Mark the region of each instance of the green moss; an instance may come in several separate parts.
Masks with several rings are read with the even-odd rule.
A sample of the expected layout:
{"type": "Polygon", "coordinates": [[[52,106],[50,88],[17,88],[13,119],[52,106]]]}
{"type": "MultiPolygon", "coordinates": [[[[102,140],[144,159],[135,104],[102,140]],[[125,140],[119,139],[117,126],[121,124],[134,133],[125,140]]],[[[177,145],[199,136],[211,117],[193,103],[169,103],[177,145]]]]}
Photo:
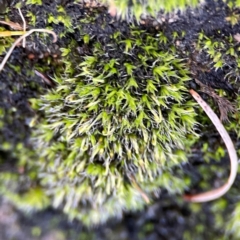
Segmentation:
{"type": "MultiPolygon", "coordinates": [[[[212,69],[216,71],[220,69],[220,70],[224,72],[224,78],[223,80],[232,85],[238,93],[240,88],[239,82],[240,66],[240,59],[239,57],[240,49],[238,45],[232,36],[227,36],[219,38],[214,37],[210,36],[207,36],[203,33],[199,33],[197,48],[202,54],[206,54],[208,56],[209,60],[208,59],[209,70],[212,69]]],[[[239,119],[240,99],[237,95],[233,103],[233,99],[229,99],[235,107],[235,112],[231,113],[229,122],[225,123],[226,128],[230,132],[234,132],[239,137],[240,132],[239,125],[239,119]]],[[[216,90],[217,94],[221,97],[227,98],[228,96],[227,92],[222,89],[216,90]]]]}
{"type": "MultiPolygon", "coordinates": [[[[237,96],[237,98],[235,102],[236,104],[236,111],[233,115],[232,113],[232,118],[230,122],[228,123],[227,128],[230,131],[232,131],[236,133],[239,140],[240,136],[240,96],[237,96]]],[[[240,152],[237,148],[238,154],[240,154],[240,152]]]]}
{"type": "Polygon", "coordinates": [[[227,2],[228,7],[231,9],[239,8],[240,6],[240,1],[238,0],[227,0],[229,1],[224,0],[224,2],[227,2]]]}
{"type": "Polygon", "coordinates": [[[240,6],[240,1],[238,0],[231,0],[230,2],[229,0],[227,4],[229,8],[229,12],[226,18],[225,19],[229,22],[230,22],[232,26],[236,25],[239,21],[240,19],[240,15],[238,10],[240,6]]]}
{"type": "Polygon", "coordinates": [[[26,4],[35,5],[42,5],[42,0],[27,0],[26,3],[26,4]]]}
{"type": "MultiPolygon", "coordinates": [[[[5,38],[0,38],[0,55],[2,55],[6,53],[9,47],[11,47],[11,46],[14,41],[15,40],[11,37],[3,37],[5,38]]],[[[6,31],[6,29],[2,27],[0,27],[0,31],[6,31]]]]}
{"type": "Polygon", "coordinates": [[[240,203],[237,203],[233,212],[227,224],[227,235],[229,238],[232,237],[232,239],[236,239],[240,238],[239,222],[240,210],[240,203]]]}
{"type": "MultiPolygon", "coordinates": [[[[190,1],[188,0],[184,0],[180,1],[174,0],[165,1],[159,0],[150,0],[146,1],[142,0],[133,1],[125,0],[114,0],[114,3],[117,9],[118,15],[119,15],[124,18],[128,18],[132,16],[134,16],[139,20],[141,15],[144,14],[149,14],[155,17],[160,10],[164,10],[166,12],[170,12],[177,9],[182,10],[186,9],[187,6],[196,6],[198,2],[197,0],[190,1]]],[[[102,0],[102,2],[110,5],[111,6],[113,1],[111,0],[102,0]]]]}
{"type": "Polygon", "coordinates": [[[215,37],[207,36],[203,33],[200,33],[198,39],[197,49],[202,52],[202,51],[206,53],[210,59],[210,65],[213,69],[218,70],[219,68],[223,68],[227,66],[230,68],[227,75],[224,77],[227,78],[230,83],[236,83],[237,78],[238,80],[240,65],[239,58],[239,54],[240,48],[235,43],[235,41],[232,36],[228,36],[219,38],[219,39],[215,37]]]}
{"type": "MultiPolygon", "coordinates": [[[[198,139],[194,132],[196,118],[193,107],[197,106],[188,95],[186,85],[191,75],[183,59],[179,58],[179,52],[164,33],[152,34],[134,27],[123,33],[117,31],[107,36],[96,36],[84,32],[89,27],[89,18],[81,21],[75,30],[80,29],[80,37],[77,44],[73,39],[69,45],[61,48],[64,66],[55,76],[56,88],[42,96],[40,100],[32,99],[32,105],[39,114],[32,122],[34,134],[32,141],[34,151],[28,152],[22,151],[19,165],[25,168],[27,176],[14,175],[8,189],[5,188],[7,198],[14,202],[21,210],[37,210],[50,206],[62,209],[71,219],[78,218],[88,225],[101,223],[113,216],[120,217],[124,210],[132,211],[142,208],[147,204],[139,187],[150,199],[162,189],[167,189],[170,194],[182,193],[190,181],[175,169],[186,161],[191,147],[198,139]],[[31,182],[31,186],[20,192],[16,191],[19,178],[25,183],[31,182]],[[87,49],[83,54],[78,52],[80,47],[87,49]],[[43,113],[45,118],[41,119],[43,113]]],[[[206,52],[213,63],[215,69],[222,68],[232,58],[237,67],[231,69],[228,76],[231,82],[235,82],[238,75],[238,49],[231,37],[218,40],[199,34],[198,49],[206,52]]],[[[47,19],[49,24],[63,23],[65,32],[71,32],[71,22],[62,8],[58,8],[58,15],[55,19],[50,12],[47,19]]],[[[201,188],[210,189],[211,180],[206,169],[200,169],[204,176],[201,188]]],[[[235,113],[228,128],[239,133],[239,114],[235,113]]],[[[219,158],[224,155],[222,147],[218,147],[217,151],[207,154],[204,159],[219,158]]],[[[186,33],[172,32],[172,39],[177,39],[186,33]]],[[[201,123],[209,123],[207,117],[200,116],[201,123]]],[[[202,151],[207,151],[210,145],[204,144],[202,151]]],[[[37,20],[30,14],[32,25],[37,20]]],[[[202,224],[195,228],[202,233],[202,224]]],[[[210,170],[216,170],[213,166],[210,170]]],[[[219,218],[219,224],[223,221],[219,218]]],[[[218,91],[223,95],[226,93],[218,91]]]]}
{"type": "Polygon", "coordinates": [[[26,15],[27,16],[29,20],[29,24],[31,24],[33,26],[37,25],[36,24],[36,15],[29,11],[28,12],[26,15]]]}
{"type": "MultiPolygon", "coordinates": [[[[67,16],[65,12],[61,11],[60,11],[58,16],[57,17],[50,13],[48,16],[48,20],[47,20],[50,25],[52,23],[57,24],[62,23],[66,28],[66,29],[70,30],[67,32],[73,32],[71,20],[69,16],[67,16]]],[[[59,37],[63,37],[65,35],[61,33],[59,37]]]]}
{"type": "Polygon", "coordinates": [[[187,92],[185,82],[189,80],[189,73],[184,62],[177,57],[176,49],[170,45],[163,33],[152,35],[136,28],[131,28],[126,39],[121,33],[116,32],[108,38],[109,45],[97,40],[93,42],[89,36],[83,34],[83,40],[86,47],[91,46],[89,55],[76,58],[74,52],[62,49],[66,65],[65,74],[55,80],[58,85],[55,89],[42,96],[40,100],[36,100],[32,102],[36,109],[43,111],[46,119],[37,124],[33,139],[34,149],[38,154],[38,160],[31,163],[31,167],[37,168],[37,178],[41,186],[51,200],[51,204],[55,207],[61,207],[70,218],[78,218],[88,225],[96,224],[106,221],[110,216],[120,217],[123,210],[133,210],[142,209],[146,203],[142,191],[150,197],[162,187],[168,190],[172,194],[181,193],[186,186],[185,178],[170,173],[172,168],[187,161],[187,153],[190,149],[190,145],[186,138],[196,138],[193,130],[196,123],[193,101],[186,100],[187,92]],[[118,53],[114,49],[121,49],[118,53]]]}

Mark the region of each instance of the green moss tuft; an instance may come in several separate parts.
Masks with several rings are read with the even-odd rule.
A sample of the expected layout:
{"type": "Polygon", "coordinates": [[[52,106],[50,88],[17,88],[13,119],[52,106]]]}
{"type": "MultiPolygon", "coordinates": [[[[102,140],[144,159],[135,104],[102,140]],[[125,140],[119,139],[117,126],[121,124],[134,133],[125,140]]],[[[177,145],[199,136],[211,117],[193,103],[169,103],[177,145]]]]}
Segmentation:
{"type": "Polygon", "coordinates": [[[55,79],[58,86],[38,100],[33,100],[33,106],[45,113],[45,120],[38,124],[34,132],[35,137],[33,141],[35,151],[39,153],[38,160],[31,163],[33,168],[38,167],[37,178],[51,200],[53,207],[62,207],[64,212],[71,218],[78,218],[88,225],[96,224],[106,221],[110,216],[120,217],[123,210],[134,210],[141,209],[146,203],[143,194],[147,194],[149,198],[163,186],[172,194],[182,192],[186,185],[185,180],[169,173],[173,167],[187,161],[187,155],[190,145],[186,140],[187,135],[194,136],[195,114],[192,101],[186,101],[187,91],[184,85],[189,79],[189,74],[182,59],[178,59],[175,48],[169,43],[163,33],[152,35],[142,30],[131,28],[126,39],[119,31],[112,34],[108,40],[109,44],[105,44],[101,40],[93,41],[87,35],[83,36],[84,45],[90,53],[82,57],[78,56],[78,63],[76,67],[76,57],[66,49],[61,49],[66,63],[65,75],[55,79]]]}

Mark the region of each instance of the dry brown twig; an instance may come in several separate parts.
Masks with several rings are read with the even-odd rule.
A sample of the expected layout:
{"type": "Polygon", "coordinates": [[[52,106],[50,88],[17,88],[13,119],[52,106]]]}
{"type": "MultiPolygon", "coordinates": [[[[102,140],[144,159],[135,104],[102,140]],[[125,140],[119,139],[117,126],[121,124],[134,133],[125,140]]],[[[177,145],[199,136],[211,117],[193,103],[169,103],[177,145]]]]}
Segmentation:
{"type": "Polygon", "coordinates": [[[3,24],[7,25],[13,29],[16,30],[20,30],[18,31],[23,30],[23,27],[18,23],[17,23],[10,21],[0,21],[1,24],[3,24]]]}
{"type": "Polygon", "coordinates": [[[190,93],[202,108],[215,126],[217,130],[221,136],[227,148],[230,159],[230,174],[228,179],[226,183],[222,186],[216,189],[202,193],[194,195],[184,195],[184,199],[190,202],[205,202],[214,200],[224,195],[230,188],[234,182],[237,174],[238,168],[238,160],[236,152],[234,146],[230,137],[218,117],[213,111],[209,105],[201,98],[199,94],[192,89],[191,88],[190,93]]]}

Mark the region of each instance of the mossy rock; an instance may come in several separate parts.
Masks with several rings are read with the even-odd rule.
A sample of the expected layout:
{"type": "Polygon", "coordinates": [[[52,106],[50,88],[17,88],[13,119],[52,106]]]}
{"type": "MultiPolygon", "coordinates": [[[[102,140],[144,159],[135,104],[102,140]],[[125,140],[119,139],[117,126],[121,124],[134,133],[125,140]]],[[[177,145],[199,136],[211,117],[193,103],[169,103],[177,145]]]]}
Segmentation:
{"type": "MultiPolygon", "coordinates": [[[[43,93],[40,99],[30,100],[38,116],[33,121],[33,137],[28,143],[33,145],[32,150],[26,149],[21,144],[17,146],[17,152],[21,152],[18,171],[24,174],[2,174],[0,191],[16,205],[25,212],[42,209],[51,206],[61,209],[72,219],[78,218],[88,225],[98,224],[113,216],[120,217],[125,210],[130,211],[144,208],[148,203],[166,189],[174,198],[188,188],[189,181],[179,169],[187,161],[191,148],[198,138],[195,131],[201,130],[203,135],[207,136],[209,129],[216,134],[209,120],[194,102],[188,94],[189,83],[193,73],[202,81],[211,79],[206,84],[212,87],[221,87],[217,92],[220,96],[235,99],[228,94],[239,90],[238,46],[231,36],[222,37],[224,29],[216,30],[210,21],[205,31],[199,32],[196,27],[193,35],[191,26],[187,32],[176,25],[161,26],[161,31],[146,26],[132,27],[124,22],[120,23],[109,17],[104,9],[100,10],[100,18],[93,9],[82,20],[66,17],[67,13],[59,6],[55,12],[49,11],[46,15],[50,25],[60,35],[63,64],[56,71],[56,75],[52,78],[57,87],[43,93]],[[201,65],[197,58],[203,55],[205,62],[201,65]],[[221,76],[224,81],[214,80],[215,76],[221,76]],[[196,129],[196,122],[204,125],[196,129]],[[197,57],[191,60],[191,51],[197,57]],[[225,67],[231,59],[231,68],[225,67]],[[57,16],[54,23],[52,16],[57,16]],[[193,106],[198,115],[194,113],[193,106]],[[217,33],[220,37],[216,40],[217,33]]],[[[224,167],[220,171],[203,163],[200,172],[203,177],[201,184],[196,180],[197,185],[210,190],[213,178],[211,168],[218,173],[226,172],[224,167]]],[[[230,118],[230,122],[227,127],[234,137],[239,133],[239,113],[235,112],[230,118]]],[[[222,144],[217,150],[205,155],[206,160],[223,158],[224,152],[222,144]]],[[[29,21],[38,26],[42,26],[34,16],[34,11],[40,12],[38,4],[32,4],[33,12],[28,12],[29,21]]],[[[203,224],[196,225],[197,233],[203,234],[204,230],[203,224]]],[[[203,153],[213,146],[206,142],[202,148],[203,153]]],[[[5,150],[14,149],[9,142],[4,145],[5,150]]],[[[40,69],[43,73],[47,67],[43,61],[40,69]]],[[[203,139],[196,147],[202,146],[203,139]]],[[[239,96],[236,101],[239,108],[239,96]]],[[[207,213],[204,211],[198,219],[207,213]]],[[[198,221],[196,216],[194,223],[198,221]]],[[[27,1],[32,3],[37,1],[27,1]]]]}

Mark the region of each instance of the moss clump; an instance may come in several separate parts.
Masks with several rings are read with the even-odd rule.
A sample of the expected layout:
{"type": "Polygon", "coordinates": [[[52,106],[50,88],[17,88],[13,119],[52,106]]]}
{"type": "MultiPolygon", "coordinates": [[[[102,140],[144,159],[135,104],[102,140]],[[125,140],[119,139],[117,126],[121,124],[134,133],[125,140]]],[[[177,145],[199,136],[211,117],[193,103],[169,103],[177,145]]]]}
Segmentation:
{"type": "MultiPolygon", "coordinates": [[[[234,36],[221,36],[219,31],[219,38],[212,36],[207,36],[203,33],[199,33],[197,46],[196,48],[199,52],[200,56],[204,56],[206,60],[203,66],[205,69],[201,68],[205,71],[213,72],[217,73],[216,79],[211,78],[214,81],[205,83],[207,85],[211,85],[215,88],[221,88],[216,91],[219,97],[229,99],[228,105],[234,106],[235,111],[228,111],[232,114],[229,113],[230,121],[226,122],[225,126],[228,131],[236,134],[238,139],[240,135],[239,118],[240,101],[239,92],[240,86],[239,82],[240,66],[240,59],[239,57],[240,49],[234,36]],[[230,92],[232,96],[228,96],[230,92]],[[205,66],[209,66],[206,69],[205,66]]],[[[220,159],[215,155],[214,159],[220,159]]],[[[217,102],[216,98],[214,102],[217,102]]],[[[219,111],[221,114],[221,109],[219,111]]],[[[217,151],[214,152],[217,153],[217,151]]]]}
{"type": "MultiPolygon", "coordinates": [[[[208,56],[210,64],[210,66],[216,70],[221,69],[226,72],[225,78],[228,78],[229,83],[236,83],[239,77],[239,71],[240,61],[238,56],[239,52],[239,48],[236,44],[236,40],[234,40],[234,37],[230,36],[226,36],[222,37],[222,36],[218,38],[210,36],[209,37],[204,34],[205,33],[200,33],[198,39],[197,49],[204,52],[208,56]]],[[[239,89],[239,86],[235,86],[238,87],[239,89]]]]}
{"type": "Polygon", "coordinates": [[[154,35],[137,28],[129,28],[127,38],[118,30],[107,38],[96,40],[87,35],[81,37],[88,54],[80,56],[63,49],[66,64],[65,75],[55,78],[57,87],[37,100],[32,101],[33,105],[45,114],[45,120],[39,123],[34,131],[33,145],[39,159],[30,164],[38,168],[37,175],[41,185],[51,200],[53,207],[60,207],[72,218],[77,218],[88,224],[94,224],[105,221],[112,216],[120,217],[123,210],[132,210],[141,209],[145,204],[146,198],[142,195],[146,194],[150,197],[162,187],[173,193],[182,192],[187,183],[170,172],[173,167],[187,161],[187,152],[190,146],[185,137],[192,134],[195,123],[195,115],[192,101],[187,101],[187,90],[184,85],[189,79],[189,74],[182,59],[178,58],[175,48],[168,41],[162,32],[154,35]]]}
{"type": "Polygon", "coordinates": [[[135,1],[125,0],[103,0],[100,2],[106,3],[111,6],[115,5],[117,12],[117,14],[123,18],[128,18],[134,16],[138,19],[139,19],[141,15],[149,15],[156,16],[157,14],[160,10],[164,10],[166,12],[170,12],[176,10],[182,10],[186,9],[187,6],[196,6],[198,2],[198,0],[184,0],[180,1],[174,0],[165,1],[161,0],[139,0],[135,1]]]}

